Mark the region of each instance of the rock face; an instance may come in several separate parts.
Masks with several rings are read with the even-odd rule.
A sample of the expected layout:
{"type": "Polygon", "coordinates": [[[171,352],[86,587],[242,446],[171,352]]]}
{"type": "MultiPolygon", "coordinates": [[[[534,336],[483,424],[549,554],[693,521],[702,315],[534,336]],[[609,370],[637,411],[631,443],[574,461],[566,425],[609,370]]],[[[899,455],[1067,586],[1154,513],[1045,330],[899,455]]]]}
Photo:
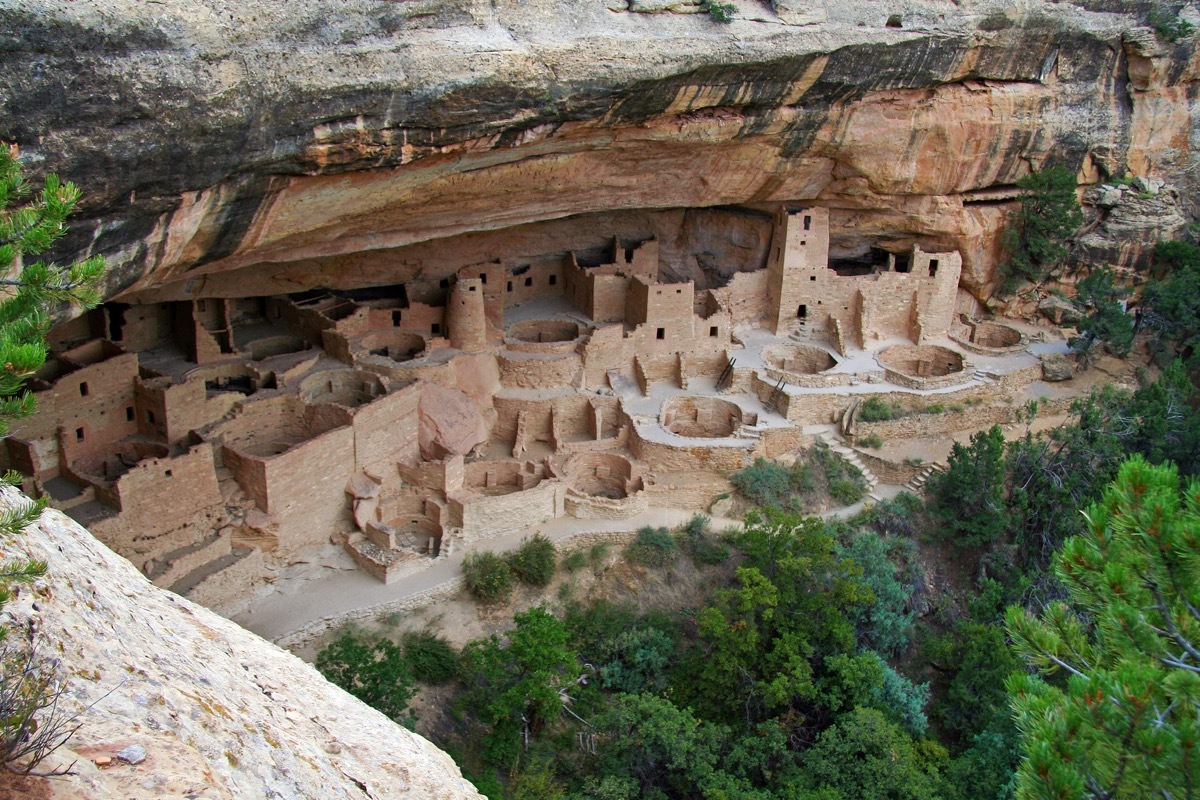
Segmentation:
{"type": "MultiPolygon", "coordinates": [[[[89,199],[63,251],[103,250],[113,265],[108,293],[148,299],[265,295],[313,288],[381,285],[452,273],[463,265],[514,253],[504,245],[523,236],[530,255],[559,249],[564,224],[586,233],[575,249],[634,234],[656,215],[710,207],[715,215],[771,210],[781,202],[809,201],[831,208],[834,256],[860,255],[881,242],[899,250],[918,239],[928,248],[963,252],[963,286],[981,299],[988,292],[1016,180],[1032,169],[1064,163],[1089,184],[1124,173],[1170,180],[1189,196],[1197,61],[1193,42],[1165,45],[1144,25],[1149,2],[891,2],[735,3],[734,21],[724,26],[679,4],[532,0],[433,0],[417,3],[347,0],[144,3],[127,0],[15,0],[0,7],[0,45],[6,56],[0,138],[18,141],[32,167],[56,170],[85,187],[89,199]]],[[[663,246],[669,274],[700,274],[716,256],[699,245],[663,246]]],[[[761,262],[763,252],[750,242],[739,258],[761,262]]]]}
{"type": "MultiPolygon", "coordinates": [[[[64,765],[75,759],[75,775],[45,782],[53,797],[76,800],[121,800],[132,797],[257,798],[481,798],[444,753],[324,680],[312,667],[218,615],[157,587],[74,522],[50,510],[9,548],[49,562],[50,577],[43,591],[26,590],[6,607],[19,629],[31,627],[39,633],[42,652],[61,658],[70,679],[67,701],[72,710],[82,709],[79,732],[51,758],[64,765]]],[[[12,502],[10,489],[0,503],[12,502]]]]}

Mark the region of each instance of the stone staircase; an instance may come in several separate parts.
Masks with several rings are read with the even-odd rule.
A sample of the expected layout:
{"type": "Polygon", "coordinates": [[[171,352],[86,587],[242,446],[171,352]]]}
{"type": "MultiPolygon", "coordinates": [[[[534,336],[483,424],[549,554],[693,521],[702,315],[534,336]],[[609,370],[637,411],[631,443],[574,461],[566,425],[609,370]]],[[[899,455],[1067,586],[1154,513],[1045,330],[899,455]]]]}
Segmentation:
{"type": "Polygon", "coordinates": [[[935,472],[946,472],[949,465],[942,462],[933,462],[925,465],[918,475],[904,485],[905,489],[916,494],[922,494],[930,476],[935,472]]]}
{"type": "Polygon", "coordinates": [[[861,472],[868,487],[867,498],[877,502],[883,499],[875,490],[880,481],[862,461],[855,450],[844,445],[830,429],[818,433],[817,438],[842,459],[855,467],[861,472]]]}

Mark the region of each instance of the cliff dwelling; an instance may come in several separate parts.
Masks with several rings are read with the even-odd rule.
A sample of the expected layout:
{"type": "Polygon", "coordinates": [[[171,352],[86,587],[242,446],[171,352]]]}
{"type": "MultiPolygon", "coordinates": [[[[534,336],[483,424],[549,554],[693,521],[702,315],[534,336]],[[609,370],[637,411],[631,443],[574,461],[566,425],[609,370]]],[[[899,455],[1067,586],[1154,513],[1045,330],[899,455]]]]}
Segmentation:
{"type": "Polygon", "coordinates": [[[332,541],[342,544],[361,568],[385,583],[401,580],[461,548],[556,518],[625,519],[657,506],[703,510],[730,487],[728,476],[760,457],[773,458],[813,444],[813,427],[851,419],[865,396],[968,390],[996,377],[978,372],[968,354],[1002,358],[1021,351],[1024,334],[1000,324],[973,319],[959,297],[960,255],[914,245],[851,267],[830,259],[830,214],[822,207],[778,208],[764,268],[738,271],[715,289],[667,278],[658,240],[614,241],[604,252],[526,253],[457,268],[448,275],[353,291],[314,291],[278,296],[111,303],[54,330],[52,357],[33,382],[41,413],[15,426],[4,450],[8,464],[30,475],[25,488],[73,516],[158,583],[216,608],[229,608],[261,584],[267,574],[332,541]]]}

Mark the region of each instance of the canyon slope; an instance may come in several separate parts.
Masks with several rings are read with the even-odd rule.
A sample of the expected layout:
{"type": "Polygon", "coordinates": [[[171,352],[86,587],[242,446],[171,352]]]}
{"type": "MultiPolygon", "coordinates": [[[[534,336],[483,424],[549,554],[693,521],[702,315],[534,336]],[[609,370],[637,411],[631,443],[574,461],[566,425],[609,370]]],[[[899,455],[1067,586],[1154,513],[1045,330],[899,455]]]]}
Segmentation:
{"type": "MultiPolygon", "coordinates": [[[[450,275],[463,265],[509,256],[596,248],[616,237],[662,241],[665,277],[718,286],[733,271],[759,269],[765,261],[765,213],[783,202],[810,201],[831,208],[832,255],[853,257],[881,244],[895,250],[915,241],[964,254],[963,288],[981,300],[989,295],[1017,180],[1031,170],[1065,164],[1086,184],[1126,174],[1164,179],[1188,191],[1193,183],[1197,62],[1193,42],[1167,43],[1146,24],[1151,4],[1115,0],[813,3],[738,1],[732,23],[719,24],[687,0],[575,0],[312,0],[283,4],[267,0],[141,3],[128,0],[12,0],[0,6],[0,47],[5,53],[0,139],[16,141],[34,170],[55,170],[84,187],[87,199],[63,254],[101,251],[110,257],[109,297],[153,301],[386,285],[450,275]]],[[[1127,246],[1112,251],[1116,261],[1135,262],[1141,251],[1127,246]]]]}

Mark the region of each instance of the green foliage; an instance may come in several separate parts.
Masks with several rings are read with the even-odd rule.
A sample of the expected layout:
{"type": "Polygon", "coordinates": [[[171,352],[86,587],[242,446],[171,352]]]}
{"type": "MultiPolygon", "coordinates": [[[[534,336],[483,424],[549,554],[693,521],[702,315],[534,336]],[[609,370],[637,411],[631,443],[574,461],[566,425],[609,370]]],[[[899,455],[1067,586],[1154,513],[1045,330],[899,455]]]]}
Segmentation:
{"type": "Polygon", "coordinates": [[[463,561],[462,568],[467,587],[476,599],[484,603],[494,603],[506,599],[512,591],[514,577],[509,565],[505,559],[490,551],[477,551],[467,554],[463,561]]]}
{"type": "Polygon", "coordinates": [[[857,443],[862,446],[874,449],[882,448],[883,440],[881,436],[877,434],[869,434],[858,439],[857,443]]]}
{"type": "Polygon", "coordinates": [[[943,534],[962,547],[981,546],[997,540],[1009,527],[1009,516],[1005,502],[1005,441],[1002,429],[994,425],[990,430],[973,434],[968,447],[956,441],[948,458],[949,470],[931,475],[929,485],[933,513],[941,523],[943,534]]]}
{"type": "Polygon", "coordinates": [[[1196,29],[1194,25],[1181,17],[1178,13],[1173,13],[1166,7],[1159,5],[1154,5],[1148,13],[1147,22],[1161,41],[1174,44],[1194,34],[1196,29]]]}
{"type": "Polygon", "coordinates": [[[1145,325],[1160,332],[1163,339],[1172,347],[1173,351],[1193,367],[1200,363],[1200,247],[1182,242],[1160,242],[1155,249],[1155,262],[1158,267],[1170,271],[1162,280],[1149,282],[1142,294],[1143,320],[1145,325]]]}
{"type": "Polygon", "coordinates": [[[829,482],[829,494],[842,505],[850,505],[859,501],[866,493],[866,486],[862,481],[849,478],[838,478],[829,482]]]}
{"type": "Polygon", "coordinates": [[[917,532],[918,517],[924,506],[922,499],[911,492],[904,491],[891,499],[884,499],[876,503],[852,520],[858,525],[867,525],[880,534],[913,538],[917,532]]]}
{"type": "Polygon", "coordinates": [[[840,717],[837,723],[824,732],[804,758],[804,770],[810,789],[822,791],[816,797],[843,800],[926,800],[937,797],[939,771],[946,759],[946,753],[933,743],[915,743],[897,726],[889,721],[877,710],[858,707],[840,717]]]}
{"type": "Polygon", "coordinates": [[[627,546],[624,553],[626,559],[643,566],[652,567],[664,567],[674,560],[677,550],[675,541],[667,528],[653,528],[648,526],[638,529],[634,541],[627,546]]]}
{"type": "Polygon", "coordinates": [[[728,23],[732,22],[737,11],[737,6],[731,3],[712,2],[712,0],[702,0],[701,8],[708,13],[713,20],[720,23],[728,23]]]}
{"type": "Polygon", "coordinates": [[[411,670],[399,647],[385,638],[372,643],[351,633],[346,633],[318,653],[315,666],[328,680],[392,719],[407,721],[407,704],[413,693],[411,670]]]}
{"type": "Polygon", "coordinates": [[[1016,649],[1029,664],[1048,677],[1017,673],[1007,683],[1023,742],[1024,757],[1018,776],[1018,794],[1024,798],[1188,797],[1200,783],[1200,760],[1196,756],[1200,710],[1200,683],[1196,666],[1200,643],[1200,482],[1191,481],[1182,487],[1174,466],[1154,466],[1136,455],[1125,462],[1101,501],[1088,508],[1084,533],[1067,541],[1053,563],[1056,575],[1067,588],[1072,605],[1054,603],[1038,618],[1014,607],[1005,619],[1016,649]]]}
{"type": "Polygon", "coordinates": [[[887,421],[903,416],[903,410],[898,404],[892,403],[874,395],[865,400],[860,407],[859,418],[862,422],[874,422],[887,421]]]}
{"type": "Polygon", "coordinates": [[[469,688],[466,698],[471,706],[478,709],[480,718],[494,729],[487,739],[489,760],[501,766],[511,764],[522,736],[522,728],[536,734],[546,723],[556,719],[564,705],[559,690],[574,684],[579,672],[575,651],[569,647],[570,635],[565,625],[542,606],[525,611],[514,615],[515,628],[510,632],[508,644],[504,645],[497,636],[471,643],[463,650],[464,676],[469,688]]]}
{"type": "Polygon", "coordinates": [[[709,529],[709,517],[697,514],[680,530],[679,543],[682,549],[696,565],[717,565],[725,562],[731,556],[729,547],[717,539],[709,529]]]}
{"type": "Polygon", "coordinates": [[[589,558],[587,552],[580,549],[575,549],[563,554],[561,561],[561,565],[563,569],[570,573],[574,573],[588,565],[589,558]]]}
{"type": "Polygon", "coordinates": [[[623,631],[607,647],[609,659],[597,668],[603,688],[622,692],[635,693],[645,691],[658,691],[665,687],[666,671],[675,649],[674,639],[664,631],[648,625],[623,631]]]}
{"type": "Polygon", "coordinates": [[[860,645],[889,656],[898,654],[907,647],[913,635],[915,613],[907,608],[917,581],[907,573],[915,568],[917,547],[909,540],[882,536],[870,530],[857,533],[847,545],[839,545],[836,550],[838,557],[855,561],[862,571],[861,581],[871,590],[875,600],[871,605],[855,608],[848,615],[855,626],[860,645]]]}
{"type": "Polygon", "coordinates": [[[547,586],[553,578],[558,557],[557,552],[552,542],[542,534],[536,534],[532,537],[524,539],[518,549],[509,554],[505,559],[513,574],[524,583],[538,587],[547,586]]]}
{"type": "Polygon", "coordinates": [[[452,645],[443,637],[431,631],[411,631],[403,636],[404,656],[415,679],[424,683],[437,685],[450,681],[458,672],[458,656],[452,645]]]}
{"type": "Polygon", "coordinates": [[[1039,172],[1034,172],[1018,181],[1017,185],[1023,191],[1020,209],[1016,215],[1015,226],[1005,233],[1004,242],[1009,254],[1009,261],[1005,268],[1010,286],[1018,279],[1040,281],[1065,257],[1067,250],[1066,243],[1082,223],[1082,214],[1076,194],[1075,176],[1066,167],[1058,166],[1039,172]]]}
{"type": "Polygon", "coordinates": [[[1111,270],[1102,267],[1095,269],[1077,285],[1076,303],[1089,313],[1077,326],[1082,335],[1071,339],[1070,345],[1080,357],[1087,358],[1096,341],[1103,341],[1114,354],[1127,355],[1132,344],[1134,333],[1133,322],[1121,303],[1127,295],[1125,288],[1118,285],[1111,270]]]}
{"type": "Polygon", "coordinates": [[[771,506],[784,509],[788,504],[792,490],[791,473],[786,467],[759,457],[751,465],[734,474],[730,479],[735,488],[744,496],[760,507],[771,506]]]}

